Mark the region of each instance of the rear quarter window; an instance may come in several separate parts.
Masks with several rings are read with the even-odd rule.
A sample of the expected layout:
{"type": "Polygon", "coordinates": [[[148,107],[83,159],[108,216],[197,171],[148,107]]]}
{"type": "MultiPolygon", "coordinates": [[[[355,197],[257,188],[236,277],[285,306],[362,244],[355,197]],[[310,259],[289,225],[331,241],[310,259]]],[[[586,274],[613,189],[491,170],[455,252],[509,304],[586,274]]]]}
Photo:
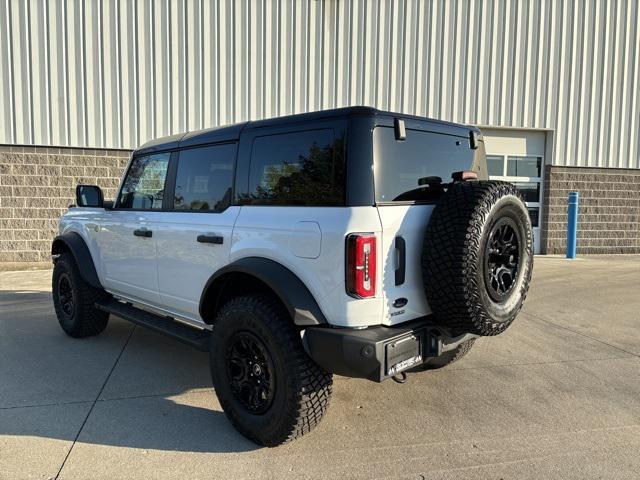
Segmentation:
{"type": "Polygon", "coordinates": [[[374,144],[374,169],[376,202],[380,203],[406,201],[434,201],[439,195],[440,191],[430,193],[428,187],[420,187],[418,179],[428,177],[440,177],[444,183],[450,182],[452,173],[472,169],[475,151],[469,148],[469,142],[467,138],[418,130],[406,130],[406,140],[396,141],[394,129],[390,127],[376,127],[373,134],[374,144]]]}
{"type": "Polygon", "coordinates": [[[255,205],[326,206],[339,206],[345,204],[344,146],[343,138],[336,138],[333,129],[317,129],[256,137],[253,142],[250,165],[249,192],[243,203],[255,205]]]}

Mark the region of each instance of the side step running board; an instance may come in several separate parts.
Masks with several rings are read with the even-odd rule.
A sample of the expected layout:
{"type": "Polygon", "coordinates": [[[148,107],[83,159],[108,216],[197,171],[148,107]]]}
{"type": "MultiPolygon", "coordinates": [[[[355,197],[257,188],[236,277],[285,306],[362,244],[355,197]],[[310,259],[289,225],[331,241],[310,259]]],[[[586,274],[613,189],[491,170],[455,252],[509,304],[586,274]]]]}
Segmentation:
{"type": "Polygon", "coordinates": [[[133,323],[165,335],[172,337],[201,351],[209,351],[209,344],[210,330],[199,330],[177,322],[172,317],[157,315],[116,300],[109,301],[95,304],[96,308],[114,315],[133,323]]]}

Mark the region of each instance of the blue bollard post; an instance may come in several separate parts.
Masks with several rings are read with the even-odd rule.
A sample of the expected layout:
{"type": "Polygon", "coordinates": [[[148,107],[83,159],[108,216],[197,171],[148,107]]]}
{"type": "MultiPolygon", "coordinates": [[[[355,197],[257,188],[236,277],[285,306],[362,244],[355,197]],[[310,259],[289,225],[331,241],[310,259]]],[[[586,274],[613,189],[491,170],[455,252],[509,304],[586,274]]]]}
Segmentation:
{"type": "Polygon", "coordinates": [[[579,192],[570,192],[568,199],[568,212],[567,235],[567,243],[566,258],[571,259],[576,259],[577,236],[578,216],[579,196],[579,192]]]}

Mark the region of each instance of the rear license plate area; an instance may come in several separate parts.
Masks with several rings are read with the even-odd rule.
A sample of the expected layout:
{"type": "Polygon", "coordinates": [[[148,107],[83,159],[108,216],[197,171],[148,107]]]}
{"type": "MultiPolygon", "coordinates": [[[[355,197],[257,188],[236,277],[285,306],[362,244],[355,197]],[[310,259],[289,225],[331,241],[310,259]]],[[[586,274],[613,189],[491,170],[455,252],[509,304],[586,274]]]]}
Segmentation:
{"type": "Polygon", "coordinates": [[[390,342],[385,345],[385,371],[387,376],[392,376],[397,374],[414,366],[421,364],[423,360],[422,349],[422,334],[412,334],[390,342]]]}

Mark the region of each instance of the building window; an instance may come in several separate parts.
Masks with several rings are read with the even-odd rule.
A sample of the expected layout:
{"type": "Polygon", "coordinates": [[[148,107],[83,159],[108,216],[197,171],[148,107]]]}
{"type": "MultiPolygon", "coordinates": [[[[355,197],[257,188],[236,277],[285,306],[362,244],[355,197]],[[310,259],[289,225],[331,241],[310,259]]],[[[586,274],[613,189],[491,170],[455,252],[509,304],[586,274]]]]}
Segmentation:
{"type": "Polygon", "coordinates": [[[531,222],[533,227],[539,227],[539,208],[537,207],[534,208],[528,207],[528,210],[531,222]]]}
{"type": "Polygon", "coordinates": [[[486,157],[488,172],[491,177],[500,176],[505,176],[504,167],[504,157],[497,155],[487,155],[486,157]]]}
{"type": "Polygon", "coordinates": [[[514,182],[514,184],[522,196],[525,202],[539,202],[540,196],[540,182],[514,182]]]}
{"type": "Polygon", "coordinates": [[[501,180],[513,183],[521,194],[527,207],[531,221],[533,227],[539,227],[539,215],[541,204],[542,169],[543,161],[542,157],[535,156],[501,155],[489,154],[486,156],[489,175],[492,180],[501,180]]]}
{"type": "Polygon", "coordinates": [[[508,156],[506,176],[517,177],[541,177],[541,157],[523,156],[508,156]]]}

